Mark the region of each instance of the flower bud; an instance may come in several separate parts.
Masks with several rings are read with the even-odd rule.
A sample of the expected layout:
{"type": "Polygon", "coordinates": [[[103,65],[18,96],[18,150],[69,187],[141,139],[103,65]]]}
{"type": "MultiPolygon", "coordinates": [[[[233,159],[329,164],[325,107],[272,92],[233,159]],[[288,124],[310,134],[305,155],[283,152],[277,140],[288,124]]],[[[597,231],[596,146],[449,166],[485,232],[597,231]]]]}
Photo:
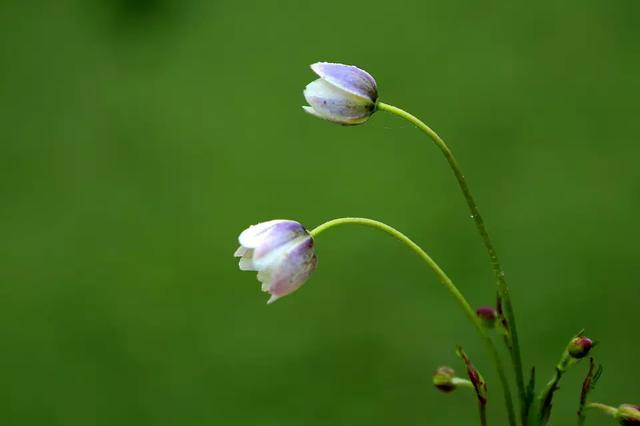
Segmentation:
{"type": "Polygon", "coordinates": [[[575,359],[581,359],[587,356],[594,345],[594,342],[586,336],[579,335],[572,339],[567,348],[567,351],[570,356],[575,359]]]}
{"type": "Polygon", "coordinates": [[[365,71],[353,66],[334,63],[321,62],[311,65],[311,68],[320,78],[307,85],[304,91],[305,98],[309,105],[302,107],[307,113],[332,122],[345,125],[353,125],[365,123],[375,111],[378,96],[376,83],[372,76],[365,71]]]}
{"type": "Polygon", "coordinates": [[[452,368],[446,367],[440,367],[434,372],[433,379],[433,383],[436,388],[443,392],[450,392],[456,389],[456,384],[454,383],[455,377],[455,372],[452,368]]]}
{"type": "Polygon", "coordinates": [[[624,426],[629,426],[640,425],[640,406],[636,405],[627,404],[623,404],[617,409],[616,417],[619,423],[624,426]]]}
{"type": "Polygon", "coordinates": [[[462,348],[463,347],[458,346],[456,351],[458,356],[462,359],[466,367],[467,373],[470,380],[469,382],[474,389],[476,393],[478,400],[481,405],[485,405],[488,399],[488,390],[486,382],[483,377],[478,370],[473,364],[467,355],[462,348]]]}
{"type": "Polygon", "coordinates": [[[479,318],[484,326],[489,329],[495,328],[498,317],[497,310],[490,306],[482,306],[476,309],[476,313],[479,318]]]}
{"type": "Polygon", "coordinates": [[[234,254],[235,257],[240,257],[239,266],[241,270],[258,272],[257,277],[262,284],[262,290],[271,294],[269,304],[286,295],[291,293],[304,284],[315,269],[317,260],[314,250],[313,238],[300,223],[288,220],[273,220],[252,226],[241,233],[239,237],[240,246],[234,254]]]}

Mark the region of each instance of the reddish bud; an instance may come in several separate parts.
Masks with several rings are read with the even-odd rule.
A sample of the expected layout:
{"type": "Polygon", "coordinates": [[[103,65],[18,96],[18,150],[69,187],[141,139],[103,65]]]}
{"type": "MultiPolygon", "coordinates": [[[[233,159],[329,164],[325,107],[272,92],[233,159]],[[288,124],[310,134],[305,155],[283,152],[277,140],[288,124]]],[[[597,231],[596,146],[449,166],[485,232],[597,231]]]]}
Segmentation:
{"type": "Polygon", "coordinates": [[[476,313],[478,317],[486,328],[492,329],[495,328],[498,317],[498,312],[493,307],[489,306],[482,306],[476,309],[476,313]]]}
{"type": "Polygon", "coordinates": [[[578,336],[573,338],[567,347],[567,351],[572,358],[577,359],[581,359],[587,356],[594,345],[594,342],[586,336],[578,336]]]}

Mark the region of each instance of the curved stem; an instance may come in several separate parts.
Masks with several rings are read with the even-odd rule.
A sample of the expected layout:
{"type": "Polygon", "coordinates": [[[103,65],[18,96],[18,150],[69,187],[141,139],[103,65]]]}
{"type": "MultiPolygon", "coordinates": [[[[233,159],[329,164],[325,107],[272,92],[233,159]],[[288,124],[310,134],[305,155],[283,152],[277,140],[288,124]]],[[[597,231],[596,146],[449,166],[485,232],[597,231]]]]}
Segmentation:
{"type": "Polygon", "coordinates": [[[585,407],[585,409],[595,409],[600,411],[611,416],[615,417],[617,413],[617,408],[605,404],[599,403],[594,402],[592,403],[588,403],[585,407]]]}
{"type": "Polygon", "coordinates": [[[422,259],[435,274],[440,281],[459,304],[479,334],[486,345],[495,364],[502,386],[509,419],[509,424],[512,426],[516,425],[512,399],[503,365],[496,348],[493,342],[486,332],[476,314],[471,306],[449,277],[440,267],[422,248],[401,232],[390,226],[378,221],[364,218],[358,218],[347,217],[332,220],[318,226],[310,232],[311,236],[315,238],[320,234],[328,229],[341,225],[353,224],[366,226],[378,229],[385,232],[400,241],[422,259]]]}
{"type": "Polygon", "coordinates": [[[525,390],[521,356],[514,312],[505,275],[494,247],[490,239],[483,220],[463,174],[452,152],[440,136],[423,122],[413,115],[401,109],[378,101],[377,109],[392,113],[412,123],[428,136],[441,150],[454,173],[468,206],[475,224],[490,258],[491,265],[497,280],[498,290],[508,328],[510,340],[510,351],[515,373],[516,381],[522,409],[522,423],[526,424],[525,390]]]}
{"type": "Polygon", "coordinates": [[[457,387],[462,387],[476,391],[475,390],[475,388],[473,384],[470,380],[454,377],[451,381],[452,384],[457,387]]]}

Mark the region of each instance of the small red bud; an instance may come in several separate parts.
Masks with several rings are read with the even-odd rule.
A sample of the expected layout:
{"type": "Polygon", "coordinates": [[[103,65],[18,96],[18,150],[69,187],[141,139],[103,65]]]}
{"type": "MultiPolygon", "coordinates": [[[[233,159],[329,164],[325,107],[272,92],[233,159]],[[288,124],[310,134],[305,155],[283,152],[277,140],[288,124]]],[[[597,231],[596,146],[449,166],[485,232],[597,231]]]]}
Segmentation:
{"type": "Polygon", "coordinates": [[[476,313],[479,318],[485,327],[491,329],[495,328],[498,315],[497,310],[490,306],[482,306],[476,309],[476,313]]]}

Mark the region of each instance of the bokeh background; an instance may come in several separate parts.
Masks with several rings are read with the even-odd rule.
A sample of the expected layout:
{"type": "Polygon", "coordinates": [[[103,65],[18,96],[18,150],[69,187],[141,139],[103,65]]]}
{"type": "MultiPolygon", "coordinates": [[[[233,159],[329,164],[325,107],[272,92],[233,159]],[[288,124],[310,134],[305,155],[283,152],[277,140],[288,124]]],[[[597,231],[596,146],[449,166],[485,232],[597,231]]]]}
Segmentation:
{"type": "MultiPolygon", "coordinates": [[[[640,3],[636,0],[539,2],[398,0],[393,2],[140,0],[66,0],[34,2],[4,0],[0,8],[0,425],[477,425],[475,404],[470,393],[439,394],[430,386],[432,369],[445,363],[462,370],[453,348],[461,342],[490,382],[490,424],[506,425],[497,379],[482,346],[459,309],[419,260],[392,238],[363,228],[339,228],[318,238],[319,270],[299,292],[268,307],[253,273],[241,273],[232,257],[238,233],[250,224],[274,218],[295,218],[310,227],[337,216],[359,215],[386,221],[415,238],[444,266],[474,305],[492,303],[495,288],[487,260],[452,175],[438,151],[422,134],[398,118],[380,112],[365,125],[347,129],[312,118],[301,111],[303,86],[315,78],[307,65],[319,60],[353,63],[367,69],[378,79],[382,100],[411,110],[439,131],[456,152],[477,197],[504,264],[516,306],[526,366],[536,366],[545,382],[568,339],[581,328],[602,341],[595,354],[606,370],[593,399],[607,403],[640,402],[638,288],[640,83],[640,3]]],[[[573,424],[580,382],[587,368],[584,364],[569,372],[557,397],[553,425],[573,424]]],[[[610,425],[613,421],[595,414],[589,424],[610,425]]]]}

